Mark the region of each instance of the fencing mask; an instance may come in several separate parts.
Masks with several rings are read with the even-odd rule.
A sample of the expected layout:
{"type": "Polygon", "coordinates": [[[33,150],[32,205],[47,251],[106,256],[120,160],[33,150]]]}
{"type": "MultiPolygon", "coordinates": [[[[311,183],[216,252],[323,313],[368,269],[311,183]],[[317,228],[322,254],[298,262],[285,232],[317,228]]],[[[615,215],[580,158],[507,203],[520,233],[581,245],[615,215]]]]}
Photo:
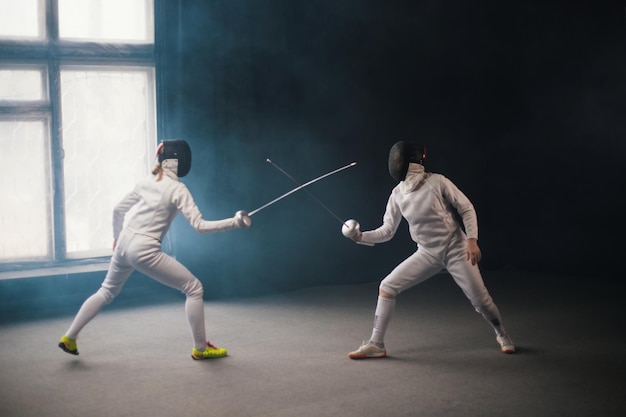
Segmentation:
{"type": "Polygon", "coordinates": [[[159,163],[165,160],[175,159],[178,160],[177,177],[183,177],[189,173],[191,166],[191,150],[187,142],[179,139],[174,140],[166,140],[162,141],[157,150],[158,158],[159,163]]]}
{"type": "Polygon", "coordinates": [[[395,180],[399,182],[404,180],[406,176],[409,164],[410,163],[424,164],[426,157],[426,150],[425,146],[411,142],[400,141],[395,143],[390,150],[388,164],[390,174],[395,180]]]}

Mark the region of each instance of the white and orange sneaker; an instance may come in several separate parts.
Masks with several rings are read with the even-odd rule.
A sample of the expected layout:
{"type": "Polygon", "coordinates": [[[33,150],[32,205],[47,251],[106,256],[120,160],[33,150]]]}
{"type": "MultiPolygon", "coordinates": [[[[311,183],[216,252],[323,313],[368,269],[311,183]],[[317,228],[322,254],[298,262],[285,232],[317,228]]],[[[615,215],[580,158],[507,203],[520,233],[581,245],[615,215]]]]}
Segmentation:
{"type": "Polygon", "coordinates": [[[501,348],[501,352],[509,354],[515,353],[516,349],[514,344],[510,337],[509,338],[508,334],[504,334],[502,335],[498,335],[496,339],[501,348]]]}
{"type": "Polygon", "coordinates": [[[375,344],[370,341],[364,341],[359,348],[355,351],[349,353],[348,357],[352,359],[382,358],[386,356],[386,350],[384,345],[380,346],[375,344]]]}

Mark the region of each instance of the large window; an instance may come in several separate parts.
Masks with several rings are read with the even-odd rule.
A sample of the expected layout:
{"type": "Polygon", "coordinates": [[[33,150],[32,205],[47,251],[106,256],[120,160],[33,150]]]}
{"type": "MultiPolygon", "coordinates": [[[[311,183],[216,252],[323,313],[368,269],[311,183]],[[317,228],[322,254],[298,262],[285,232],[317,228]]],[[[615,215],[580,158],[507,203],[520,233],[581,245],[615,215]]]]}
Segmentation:
{"type": "Polygon", "coordinates": [[[154,35],[153,0],[0,0],[0,272],[20,271],[26,268],[67,267],[105,259],[111,254],[112,236],[112,208],[153,165],[156,142],[154,35]]]}

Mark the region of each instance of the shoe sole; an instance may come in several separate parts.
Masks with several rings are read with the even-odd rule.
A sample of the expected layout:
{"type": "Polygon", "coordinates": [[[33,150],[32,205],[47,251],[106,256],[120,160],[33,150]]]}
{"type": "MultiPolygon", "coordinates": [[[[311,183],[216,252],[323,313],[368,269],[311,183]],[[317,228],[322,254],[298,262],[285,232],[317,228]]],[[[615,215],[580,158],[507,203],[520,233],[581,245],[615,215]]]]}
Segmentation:
{"type": "Polygon", "coordinates": [[[376,355],[364,355],[366,354],[361,355],[357,354],[350,354],[347,356],[351,359],[374,359],[383,358],[387,356],[386,351],[384,353],[376,355]]]}
{"type": "Polygon", "coordinates": [[[195,356],[193,352],[192,353],[191,355],[192,359],[196,360],[200,360],[215,359],[224,357],[228,356],[228,355],[227,351],[224,351],[223,354],[219,354],[207,356],[208,357],[200,356],[195,356]]]}
{"type": "Polygon", "coordinates": [[[216,359],[226,357],[227,355],[218,356],[202,357],[197,358],[192,354],[191,356],[193,360],[203,360],[216,359]]]}
{"type": "Polygon", "coordinates": [[[57,345],[65,352],[74,355],[79,355],[79,352],[76,350],[71,350],[62,342],[61,342],[57,345]]]}

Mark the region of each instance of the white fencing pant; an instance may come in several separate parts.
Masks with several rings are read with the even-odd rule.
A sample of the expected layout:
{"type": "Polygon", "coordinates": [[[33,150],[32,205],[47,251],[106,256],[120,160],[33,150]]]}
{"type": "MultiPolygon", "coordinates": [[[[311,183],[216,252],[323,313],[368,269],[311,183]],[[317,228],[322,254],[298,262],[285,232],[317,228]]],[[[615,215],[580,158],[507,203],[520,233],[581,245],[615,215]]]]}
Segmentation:
{"type": "Polygon", "coordinates": [[[185,309],[193,337],[195,348],[203,350],[206,345],[206,337],[204,315],[203,286],[201,282],[182,264],[162,251],[160,242],[153,238],[125,230],[121,233],[106,276],[99,290],[84,302],[66,334],[69,338],[76,339],[81,330],[97,315],[104,305],[111,303],[120,292],[130,275],[135,269],[160,283],[179,290],[186,295],[185,309]]]}
{"type": "Polygon", "coordinates": [[[439,259],[424,250],[418,250],[393,269],[391,273],[381,281],[380,289],[386,292],[397,296],[402,292],[430,278],[445,269],[453,278],[477,312],[481,314],[494,329],[498,335],[505,332],[501,322],[501,317],[498,309],[484,284],[478,265],[473,265],[467,260],[466,243],[463,234],[453,239],[448,247],[448,251],[439,259]]]}

